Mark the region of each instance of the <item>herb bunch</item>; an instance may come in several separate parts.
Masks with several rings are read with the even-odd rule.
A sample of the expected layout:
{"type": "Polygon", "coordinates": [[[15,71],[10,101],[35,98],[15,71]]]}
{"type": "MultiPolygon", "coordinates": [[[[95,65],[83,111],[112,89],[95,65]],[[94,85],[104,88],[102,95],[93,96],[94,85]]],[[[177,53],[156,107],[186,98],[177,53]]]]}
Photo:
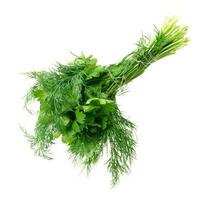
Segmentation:
{"type": "Polygon", "coordinates": [[[156,35],[151,39],[143,35],[137,44],[137,48],[118,63],[107,66],[102,66],[98,64],[96,59],[92,56],[87,57],[83,55],[78,56],[71,62],[65,65],[58,63],[56,67],[49,71],[31,72],[26,75],[36,81],[26,96],[25,105],[28,108],[29,103],[34,100],[39,101],[39,108],[38,117],[33,135],[26,134],[36,154],[45,158],[51,159],[50,147],[54,142],[59,137],[68,148],[68,152],[74,160],[79,162],[89,171],[94,164],[100,159],[106,146],[109,150],[109,157],[106,163],[108,170],[112,176],[112,186],[118,182],[121,175],[129,172],[131,163],[135,157],[135,146],[136,142],[133,133],[136,126],[123,116],[117,105],[116,96],[125,86],[135,78],[141,75],[148,66],[154,62],[164,57],[175,53],[177,49],[187,45],[188,39],[185,35],[187,31],[187,27],[177,25],[177,20],[173,18],[167,18],[165,22],[160,30],[155,28],[156,35]]]}

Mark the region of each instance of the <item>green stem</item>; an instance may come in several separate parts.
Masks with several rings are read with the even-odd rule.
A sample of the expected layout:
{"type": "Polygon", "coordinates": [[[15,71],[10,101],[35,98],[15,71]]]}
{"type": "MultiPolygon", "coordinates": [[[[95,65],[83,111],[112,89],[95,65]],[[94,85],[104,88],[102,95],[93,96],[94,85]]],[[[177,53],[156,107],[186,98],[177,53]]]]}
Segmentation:
{"type": "Polygon", "coordinates": [[[149,65],[158,60],[167,56],[175,53],[179,49],[183,47],[188,43],[189,39],[185,36],[187,32],[187,26],[181,26],[177,25],[177,18],[167,18],[164,23],[161,29],[156,31],[156,35],[151,41],[147,36],[142,36],[139,43],[137,45],[138,48],[123,59],[117,64],[109,66],[108,69],[112,75],[112,80],[110,75],[105,78],[107,83],[105,90],[110,94],[115,94],[118,90],[122,86],[127,84],[134,79],[142,74],[149,65]]]}

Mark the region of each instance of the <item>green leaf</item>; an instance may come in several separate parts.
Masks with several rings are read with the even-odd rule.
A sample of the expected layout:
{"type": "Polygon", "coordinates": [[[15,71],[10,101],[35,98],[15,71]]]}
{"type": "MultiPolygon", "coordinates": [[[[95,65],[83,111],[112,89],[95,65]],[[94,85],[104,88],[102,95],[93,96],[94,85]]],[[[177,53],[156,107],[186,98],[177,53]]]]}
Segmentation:
{"type": "Polygon", "coordinates": [[[87,74],[90,74],[94,68],[95,68],[97,63],[97,59],[95,58],[89,58],[87,61],[87,65],[89,65],[84,68],[84,72],[87,74]]]}
{"type": "Polygon", "coordinates": [[[62,142],[66,144],[70,144],[75,140],[76,136],[76,132],[72,130],[71,130],[67,132],[62,136],[62,142]]]}
{"type": "Polygon", "coordinates": [[[75,97],[74,93],[73,95],[69,95],[68,98],[67,103],[68,101],[68,105],[72,108],[73,108],[78,104],[78,100],[77,96],[75,97]]]}
{"type": "Polygon", "coordinates": [[[63,116],[62,115],[61,120],[64,126],[67,126],[69,124],[70,120],[71,119],[67,116],[63,116]]]}
{"type": "Polygon", "coordinates": [[[101,98],[99,97],[103,98],[103,96],[107,96],[102,92],[102,83],[100,82],[95,82],[91,85],[87,85],[85,88],[84,93],[86,96],[86,97],[91,98],[99,96],[97,97],[101,98]]]}
{"type": "Polygon", "coordinates": [[[69,103],[68,104],[69,100],[68,102],[63,102],[61,106],[61,112],[64,113],[69,112],[67,111],[72,111],[74,106],[69,103]]]}
{"type": "Polygon", "coordinates": [[[89,62],[89,65],[92,66],[96,66],[97,62],[97,59],[95,58],[91,58],[89,62]]]}
{"type": "Polygon", "coordinates": [[[107,114],[108,113],[114,112],[115,110],[115,104],[104,104],[106,105],[102,105],[102,109],[101,110],[102,112],[107,114]]]}
{"type": "Polygon", "coordinates": [[[110,104],[114,104],[114,101],[106,99],[96,98],[91,98],[87,100],[86,104],[95,103],[93,104],[99,103],[101,105],[110,104]]]}
{"type": "Polygon", "coordinates": [[[76,132],[80,132],[80,127],[76,121],[74,121],[72,125],[72,129],[76,132]]]}
{"type": "Polygon", "coordinates": [[[41,100],[45,100],[46,96],[47,98],[47,93],[45,91],[41,90],[37,90],[39,89],[35,90],[34,89],[33,93],[36,99],[40,101],[41,100]]]}
{"type": "Polygon", "coordinates": [[[84,70],[87,75],[86,80],[89,80],[95,77],[99,77],[101,74],[101,73],[105,71],[103,67],[97,66],[91,66],[93,65],[89,66],[84,70]]]}
{"type": "Polygon", "coordinates": [[[82,108],[84,112],[90,112],[96,108],[96,107],[91,105],[88,105],[80,107],[82,108]]]}
{"type": "Polygon", "coordinates": [[[52,134],[54,138],[60,138],[58,137],[62,134],[59,132],[53,132],[52,134]]]}
{"type": "Polygon", "coordinates": [[[83,124],[86,116],[84,113],[78,110],[75,111],[76,119],[80,124],[83,124]]]}

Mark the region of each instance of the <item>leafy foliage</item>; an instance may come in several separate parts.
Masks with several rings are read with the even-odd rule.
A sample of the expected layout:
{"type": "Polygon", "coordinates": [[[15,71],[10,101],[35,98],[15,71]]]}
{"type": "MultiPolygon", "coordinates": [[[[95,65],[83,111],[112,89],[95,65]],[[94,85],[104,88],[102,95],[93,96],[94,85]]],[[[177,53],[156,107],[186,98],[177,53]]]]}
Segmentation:
{"type": "Polygon", "coordinates": [[[107,162],[107,166],[112,175],[112,186],[118,182],[121,175],[128,172],[133,159],[135,158],[135,140],[133,134],[135,128],[134,124],[122,116],[121,112],[118,108],[115,96],[123,87],[135,78],[142,74],[149,65],[157,60],[169,55],[174,54],[176,50],[184,46],[189,41],[185,36],[187,28],[178,26],[175,19],[167,19],[161,30],[156,30],[156,35],[153,39],[143,36],[137,45],[137,49],[132,52],[118,63],[107,66],[101,66],[97,64],[97,60],[93,56],[85,57],[84,55],[78,56],[71,62],[65,65],[57,64],[56,68],[50,71],[34,72],[26,74],[37,81],[26,96],[26,108],[31,101],[36,100],[39,102],[39,108],[38,119],[35,128],[35,135],[26,134],[36,154],[45,158],[51,159],[50,150],[51,145],[54,144],[55,139],[60,138],[64,144],[68,146],[68,153],[72,156],[74,160],[81,162],[88,172],[91,168],[101,157],[106,146],[110,149],[109,158],[107,162]]]}

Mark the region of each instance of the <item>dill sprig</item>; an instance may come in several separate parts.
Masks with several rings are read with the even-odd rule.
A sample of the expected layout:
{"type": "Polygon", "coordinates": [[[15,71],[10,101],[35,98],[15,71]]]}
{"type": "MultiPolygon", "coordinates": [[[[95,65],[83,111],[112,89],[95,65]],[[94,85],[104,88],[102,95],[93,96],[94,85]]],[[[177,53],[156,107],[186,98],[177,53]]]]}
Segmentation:
{"type": "Polygon", "coordinates": [[[116,64],[105,66],[97,65],[97,60],[92,56],[87,57],[83,55],[78,56],[71,62],[65,65],[58,63],[56,67],[49,71],[31,72],[26,75],[36,81],[27,94],[25,101],[25,107],[29,110],[29,103],[36,99],[39,103],[39,108],[38,117],[33,136],[24,131],[31,144],[31,146],[36,154],[45,158],[51,159],[50,148],[57,138],[61,138],[62,142],[67,145],[69,155],[76,161],[80,162],[89,173],[91,168],[102,156],[105,148],[109,149],[109,157],[106,163],[109,172],[111,172],[113,187],[118,182],[121,175],[129,172],[131,164],[135,157],[135,146],[136,142],[133,133],[136,126],[123,116],[117,105],[116,98],[117,93],[124,88],[124,86],[143,73],[148,66],[154,62],[166,56],[173,54],[180,48],[187,44],[188,38],[186,37],[187,27],[177,25],[177,19],[171,18],[167,18],[161,29],[154,28],[156,35],[151,39],[146,36],[142,36],[137,44],[137,48],[116,64]]]}

